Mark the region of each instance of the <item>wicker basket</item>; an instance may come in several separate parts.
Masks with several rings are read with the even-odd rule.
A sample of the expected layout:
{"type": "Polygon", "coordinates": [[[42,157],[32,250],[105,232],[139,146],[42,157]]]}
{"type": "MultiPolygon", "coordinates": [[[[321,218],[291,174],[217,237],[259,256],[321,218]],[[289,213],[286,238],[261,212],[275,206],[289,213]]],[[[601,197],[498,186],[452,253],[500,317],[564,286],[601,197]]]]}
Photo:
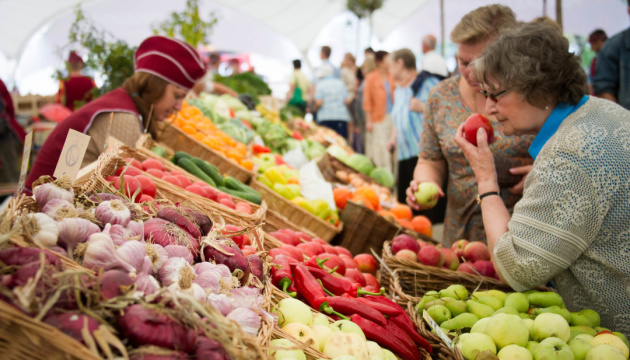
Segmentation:
{"type": "Polygon", "coordinates": [[[174,151],[184,151],[193,156],[198,157],[209,162],[217,167],[220,173],[225,175],[229,175],[246,184],[254,175],[253,171],[248,170],[222,154],[197,141],[172,124],[168,123],[164,123],[160,130],[156,140],[161,144],[163,144],[174,151]]]}
{"type": "Polygon", "coordinates": [[[470,292],[477,290],[486,290],[495,289],[503,291],[513,291],[508,285],[496,279],[482,276],[429,266],[423,265],[417,262],[397,258],[393,256],[391,249],[391,242],[389,241],[383,245],[383,259],[385,263],[393,272],[393,276],[387,269],[381,268],[381,281],[382,286],[388,286],[390,290],[394,291],[398,298],[397,301],[402,304],[412,300],[416,304],[427,291],[440,290],[454,284],[460,284],[467,288],[470,292]]]}
{"type": "Polygon", "coordinates": [[[318,237],[313,233],[307,229],[299,227],[291,222],[284,216],[275,211],[268,209],[266,213],[265,219],[264,223],[263,228],[266,233],[269,233],[284,229],[290,229],[296,231],[304,232],[312,238],[318,237]]]}
{"type": "Polygon", "coordinates": [[[449,348],[440,338],[440,337],[433,333],[431,331],[422,318],[422,317],[415,309],[414,304],[408,302],[406,309],[408,314],[414,323],[420,335],[428,341],[431,345],[433,350],[432,359],[438,360],[465,360],[459,350],[449,348]]]}
{"type": "Polygon", "coordinates": [[[343,226],[341,221],[338,226],[334,226],[312,214],[306,210],[286,199],[269,188],[265,185],[253,179],[250,185],[254,190],[259,192],[261,196],[267,203],[270,210],[274,211],[283,216],[291,223],[300,228],[305,229],[327,242],[330,242],[334,236],[342,230],[343,226]]]}

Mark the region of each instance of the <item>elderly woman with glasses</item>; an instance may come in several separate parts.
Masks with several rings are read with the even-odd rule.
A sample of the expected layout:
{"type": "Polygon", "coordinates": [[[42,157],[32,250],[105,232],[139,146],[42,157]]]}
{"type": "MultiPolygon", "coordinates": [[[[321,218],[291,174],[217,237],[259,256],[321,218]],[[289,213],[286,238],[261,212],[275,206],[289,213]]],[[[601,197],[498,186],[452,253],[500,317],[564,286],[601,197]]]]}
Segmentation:
{"type": "Polygon", "coordinates": [[[476,147],[466,140],[460,126],[455,140],[464,153],[475,174],[487,239],[493,262],[501,278],[517,291],[527,290],[552,280],[570,310],[592,308],[600,314],[602,326],[630,335],[630,179],[630,112],[610,101],[587,96],[587,78],[580,65],[580,58],[569,52],[569,43],[556,28],[541,24],[526,24],[505,33],[474,62],[475,73],[487,91],[486,112],[495,116],[505,135],[536,135],[528,151],[536,161],[525,182],[524,194],[511,215],[498,195],[499,188],[493,158],[483,130],[478,130],[476,147]]]}

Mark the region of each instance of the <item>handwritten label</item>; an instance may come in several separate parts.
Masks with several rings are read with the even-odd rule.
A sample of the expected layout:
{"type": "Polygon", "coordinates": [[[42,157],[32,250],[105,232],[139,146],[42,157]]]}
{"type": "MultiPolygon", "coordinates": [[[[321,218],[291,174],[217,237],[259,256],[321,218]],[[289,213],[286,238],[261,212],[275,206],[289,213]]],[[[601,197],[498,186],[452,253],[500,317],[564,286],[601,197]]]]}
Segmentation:
{"type": "Polygon", "coordinates": [[[26,175],[28,168],[32,146],[33,132],[31,131],[26,135],[24,145],[19,181],[16,196],[22,192],[24,188],[25,183],[26,175]]]}
{"type": "Polygon", "coordinates": [[[452,342],[448,335],[443,332],[439,326],[430,316],[426,310],[423,310],[423,318],[445,343],[449,348],[454,349],[453,343],[452,342]]]}
{"type": "Polygon", "coordinates": [[[65,142],[53,176],[56,178],[60,178],[67,175],[73,184],[76,179],[82,164],[83,158],[87,149],[91,137],[77,131],[70,129],[65,142]]]}

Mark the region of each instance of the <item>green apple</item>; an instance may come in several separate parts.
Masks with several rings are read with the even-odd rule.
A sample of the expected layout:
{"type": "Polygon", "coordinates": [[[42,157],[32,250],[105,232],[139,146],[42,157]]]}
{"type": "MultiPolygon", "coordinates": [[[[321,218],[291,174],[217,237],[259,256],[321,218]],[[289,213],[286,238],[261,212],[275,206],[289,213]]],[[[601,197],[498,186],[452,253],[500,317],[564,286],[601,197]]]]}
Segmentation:
{"type": "Polygon", "coordinates": [[[601,322],[600,316],[597,312],[591,309],[583,309],[582,311],[576,312],[571,313],[571,319],[570,326],[576,326],[583,325],[591,327],[596,327],[600,326],[600,320],[601,322]]]}
{"type": "Polygon", "coordinates": [[[282,327],[287,324],[297,322],[306,325],[311,325],[313,318],[310,308],[306,304],[299,300],[291,298],[286,298],[279,302],[276,307],[276,312],[278,316],[278,326],[282,327]]]}
{"type": "Polygon", "coordinates": [[[327,339],[333,332],[333,331],[329,326],[321,325],[312,325],[311,328],[312,329],[315,336],[315,338],[319,346],[319,347],[318,351],[323,352],[324,345],[327,339]]]}
{"type": "Polygon", "coordinates": [[[526,324],[527,330],[528,328],[529,337],[532,338],[533,328],[534,320],[532,319],[522,319],[522,321],[526,324]]]}
{"type": "Polygon", "coordinates": [[[472,327],[470,331],[472,333],[486,333],[488,322],[489,322],[491,318],[489,316],[488,318],[484,318],[477,321],[472,327]]]}
{"type": "Polygon", "coordinates": [[[578,326],[570,326],[570,339],[572,339],[581,334],[588,334],[594,337],[597,333],[595,330],[590,327],[582,325],[578,326]]]}
{"type": "Polygon", "coordinates": [[[589,343],[593,340],[594,336],[587,334],[579,334],[573,339],[583,339],[589,342],[589,343]]]}
{"type": "Polygon", "coordinates": [[[575,360],[584,360],[588,352],[592,347],[589,340],[581,338],[577,338],[569,341],[568,345],[569,345],[573,353],[575,360]]]}
{"type": "Polygon", "coordinates": [[[485,334],[481,333],[465,333],[460,336],[458,342],[457,340],[456,346],[467,360],[475,359],[478,353],[487,350],[491,351],[495,355],[497,351],[496,346],[494,342],[491,337],[485,334]]]}
{"type": "Polygon", "coordinates": [[[344,333],[354,333],[358,335],[365,341],[366,341],[365,335],[359,326],[351,321],[347,320],[339,320],[329,326],[334,332],[338,331],[344,333]]]}
{"type": "Polygon", "coordinates": [[[319,351],[319,345],[316,339],[315,334],[311,328],[306,325],[296,322],[285,325],[282,330],[291,336],[292,336],[301,342],[307,344],[312,348],[319,351]]]}
{"type": "Polygon", "coordinates": [[[561,339],[564,343],[570,340],[570,329],[568,323],[561,315],[550,313],[544,313],[539,315],[538,315],[534,321],[533,328],[532,339],[538,341],[551,337],[555,337],[561,339]]]}
{"type": "Polygon", "coordinates": [[[313,317],[312,324],[311,322],[310,326],[317,325],[329,326],[329,321],[327,317],[321,313],[316,313],[313,317]]]}
{"type": "Polygon", "coordinates": [[[539,343],[534,352],[534,358],[537,360],[574,360],[574,356],[572,352],[570,347],[562,340],[556,337],[548,337],[539,343]]]}
{"type": "Polygon", "coordinates": [[[525,347],[529,339],[529,333],[527,326],[519,316],[508,314],[498,314],[491,318],[486,327],[486,332],[493,340],[499,349],[512,344],[525,347]]]}
{"type": "Polygon", "coordinates": [[[333,332],[326,341],[323,353],[332,358],[344,355],[353,355],[360,359],[369,359],[368,352],[365,338],[354,332],[345,333],[340,331],[341,332],[333,332]]]}
{"type": "Polygon", "coordinates": [[[468,290],[464,286],[457,284],[453,284],[455,285],[451,285],[445,289],[441,290],[439,293],[440,298],[444,298],[448,297],[457,300],[467,300],[469,296],[468,290]]]}
{"type": "Polygon", "coordinates": [[[591,341],[591,345],[594,347],[601,344],[606,344],[614,346],[618,348],[622,352],[627,360],[630,354],[628,346],[624,343],[622,339],[615,335],[611,333],[600,333],[594,337],[591,341]]]}
{"type": "Polygon", "coordinates": [[[449,309],[445,306],[443,305],[435,305],[426,310],[431,317],[436,323],[440,324],[447,320],[451,319],[451,313],[449,309]]]}
{"type": "Polygon", "coordinates": [[[500,360],[531,360],[533,359],[532,355],[526,348],[513,344],[505,347],[500,350],[497,355],[500,360]]]}
{"type": "Polygon", "coordinates": [[[464,300],[456,300],[449,298],[444,298],[446,308],[451,312],[451,316],[454,317],[466,312],[467,311],[466,306],[466,304],[464,300]]]}
{"type": "Polygon", "coordinates": [[[375,342],[371,341],[367,341],[366,343],[368,350],[369,360],[385,360],[385,353],[384,353],[382,348],[375,342]]]}
{"type": "Polygon", "coordinates": [[[505,307],[511,307],[521,313],[526,313],[529,308],[529,302],[528,298],[525,294],[519,293],[511,293],[506,296],[505,302],[505,307]]]}
{"type": "Polygon", "coordinates": [[[417,190],[414,194],[417,203],[427,209],[434,207],[437,203],[439,198],[439,189],[437,185],[431,182],[423,182],[418,185],[417,190]]]}
{"type": "Polygon", "coordinates": [[[612,345],[605,344],[600,344],[590,349],[586,355],[585,360],[624,360],[628,359],[618,348],[612,345]]]}
{"type": "Polygon", "coordinates": [[[533,357],[534,355],[535,350],[539,344],[539,342],[535,341],[529,341],[526,347],[526,349],[530,352],[533,357]]]}
{"type": "MultiPolygon", "coordinates": [[[[306,360],[306,357],[303,351],[298,349],[294,349],[292,350],[270,350],[270,354],[277,360],[283,359],[306,360]]],[[[289,340],[287,339],[277,339],[270,341],[270,347],[295,348],[297,345],[289,340]]]]}
{"type": "Polygon", "coordinates": [[[398,359],[391,351],[387,349],[383,349],[383,351],[385,355],[385,360],[398,360],[398,359]]]}
{"type": "Polygon", "coordinates": [[[624,334],[619,332],[613,332],[613,334],[620,338],[629,349],[630,347],[630,343],[624,334]]]}

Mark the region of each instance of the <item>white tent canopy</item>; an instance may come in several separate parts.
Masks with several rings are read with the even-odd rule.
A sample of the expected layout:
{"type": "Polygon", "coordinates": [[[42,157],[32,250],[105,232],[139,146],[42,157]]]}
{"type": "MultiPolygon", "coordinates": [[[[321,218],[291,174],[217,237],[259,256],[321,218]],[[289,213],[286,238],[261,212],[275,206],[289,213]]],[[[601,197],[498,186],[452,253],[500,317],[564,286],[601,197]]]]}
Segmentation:
{"type": "MultiPolygon", "coordinates": [[[[440,23],[439,0],[385,0],[383,8],[375,12],[373,19],[373,38],[368,37],[369,29],[366,21],[359,22],[354,15],[345,10],[346,0],[201,0],[202,15],[213,11],[221,17],[212,37],[212,45],[217,49],[258,54],[269,65],[274,62],[287,67],[288,73],[290,59],[304,58],[314,66],[318,65],[318,48],[324,44],[333,47],[333,63],[339,63],[346,51],[362,56],[362,48],[370,46],[392,50],[406,46],[418,53],[421,38],[430,32],[440,37],[440,23]]],[[[45,74],[50,78],[54,71],[62,67],[62,59],[67,56],[68,29],[74,19],[73,8],[80,3],[86,15],[115,36],[134,46],[151,33],[151,25],[163,20],[173,11],[181,11],[185,6],[185,0],[47,0],[0,0],[0,77],[15,81],[20,88],[27,87],[45,74]]],[[[620,0],[563,0],[563,22],[565,32],[586,35],[596,28],[602,28],[610,35],[625,29],[629,24],[625,1],[620,0]]],[[[520,20],[528,21],[543,14],[543,0],[444,0],[446,37],[464,14],[480,6],[496,2],[510,6],[520,20]]],[[[547,15],[555,19],[555,0],[547,0],[547,15]]],[[[257,72],[264,74],[264,70],[256,66],[257,72]]]]}

